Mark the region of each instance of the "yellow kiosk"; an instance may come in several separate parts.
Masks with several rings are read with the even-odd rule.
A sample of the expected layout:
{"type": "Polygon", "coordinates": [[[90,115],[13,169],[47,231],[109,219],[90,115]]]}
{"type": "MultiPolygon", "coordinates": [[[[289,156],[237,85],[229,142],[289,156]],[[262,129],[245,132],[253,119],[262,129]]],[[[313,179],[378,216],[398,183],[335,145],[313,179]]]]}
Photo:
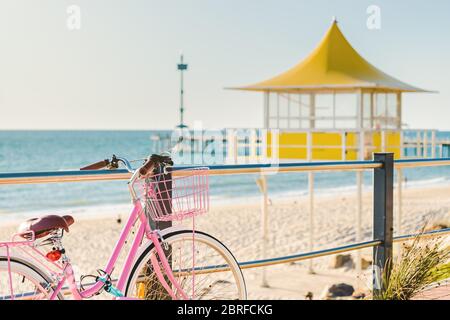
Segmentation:
{"type": "MultiPolygon", "coordinates": [[[[372,159],[373,152],[393,152],[397,159],[403,156],[402,94],[409,92],[428,92],[422,89],[407,84],[381,71],[364,59],[345,38],[335,20],[318,46],[308,57],[286,72],[267,80],[254,84],[230,89],[264,92],[264,128],[268,131],[260,137],[262,150],[259,156],[286,161],[357,160],[372,159]],[[271,154],[278,151],[278,155],[271,154]]],[[[362,241],[362,172],[357,171],[356,241],[362,241]]],[[[314,250],[314,173],[308,172],[310,220],[309,251],[314,250]]],[[[268,214],[267,203],[267,180],[262,174],[258,184],[263,195],[262,208],[262,221],[263,239],[266,239],[268,214]]],[[[232,131],[228,138],[228,159],[236,162],[239,140],[232,131]]],[[[428,132],[424,132],[423,140],[417,135],[417,155],[426,155],[428,132]]],[[[402,174],[398,169],[398,230],[401,231],[401,188],[402,174]]],[[[255,148],[250,147],[250,157],[257,159],[255,148]]],[[[267,285],[265,270],[261,284],[267,285]]],[[[357,267],[361,271],[360,257],[358,252],[357,267]]],[[[250,145],[256,145],[254,135],[250,139],[250,145]]],[[[434,157],[435,146],[433,141],[431,150],[434,157]]],[[[266,240],[261,253],[265,256],[266,240]]],[[[436,132],[432,131],[433,140],[436,132]]],[[[309,269],[313,272],[311,262],[309,269]]]]}
{"type": "Polygon", "coordinates": [[[402,93],[409,92],[426,92],[426,91],[402,82],[379,70],[364,59],[350,44],[339,29],[335,18],[331,26],[317,48],[305,59],[291,69],[268,80],[232,89],[264,92],[264,128],[269,130],[267,138],[267,157],[271,156],[271,141],[277,140],[280,160],[359,160],[371,158],[372,153],[381,151],[394,152],[396,158],[402,157],[402,93]]]}

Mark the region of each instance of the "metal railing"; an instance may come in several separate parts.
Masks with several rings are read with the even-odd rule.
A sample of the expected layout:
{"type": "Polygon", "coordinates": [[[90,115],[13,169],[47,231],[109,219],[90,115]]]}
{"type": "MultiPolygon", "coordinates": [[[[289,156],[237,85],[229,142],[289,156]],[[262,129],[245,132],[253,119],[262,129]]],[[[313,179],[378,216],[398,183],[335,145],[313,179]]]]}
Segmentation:
{"type": "MultiPolygon", "coordinates": [[[[285,172],[328,171],[340,171],[349,170],[347,171],[374,169],[381,167],[383,163],[374,161],[349,161],[347,162],[315,162],[293,163],[267,164],[252,164],[230,165],[214,165],[208,166],[210,175],[223,175],[246,174],[264,173],[285,172]]],[[[128,171],[121,169],[115,170],[88,170],[84,171],[76,170],[52,171],[34,172],[4,173],[0,173],[0,185],[48,183],[73,182],[98,181],[125,180],[129,179],[131,175],[128,171]]],[[[178,170],[189,168],[195,168],[195,166],[187,166],[183,167],[175,167],[173,170],[175,175],[178,170]]]]}
{"type": "MultiPolygon", "coordinates": [[[[383,290],[383,284],[378,282],[381,274],[392,260],[393,243],[410,240],[418,236],[431,237],[450,234],[450,229],[428,232],[418,235],[403,235],[393,238],[393,183],[394,167],[398,169],[418,167],[450,166],[450,158],[442,159],[426,159],[400,160],[394,161],[392,153],[376,153],[373,161],[319,162],[264,164],[218,165],[209,166],[211,175],[259,174],[279,172],[343,171],[374,170],[374,224],[373,229],[374,239],[369,241],[355,243],[338,247],[280,257],[240,262],[241,267],[245,269],[269,266],[273,265],[305,260],[373,247],[373,255],[374,271],[378,273],[374,278],[373,290],[383,290]]],[[[0,173],[0,185],[46,183],[124,180],[128,179],[131,175],[125,170],[112,170],[81,171],[77,170],[37,172],[0,173]]],[[[176,175],[178,171],[187,167],[175,167],[173,174],[176,175]]],[[[211,272],[220,271],[221,267],[211,268],[211,272]]]]}
{"type": "MultiPolygon", "coordinates": [[[[377,161],[337,161],[333,162],[315,162],[293,163],[267,164],[216,165],[209,166],[211,175],[253,174],[258,173],[285,172],[335,171],[350,171],[374,169],[381,168],[384,163],[377,161]]],[[[85,171],[75,170],[32,172],[0,173],[0,185],[27,184],[74,182],[99,181],[126,180],[130,178],[130,173],[122,169],[115,170],[89,170],[85,171]]],[[[396,160],[394,163],[395,169],[419,167],[450,166],[450,158],[428,159],[396,160]]],[[[175,167],[174,171],[183,169],[191,167],[175,167]]]]}

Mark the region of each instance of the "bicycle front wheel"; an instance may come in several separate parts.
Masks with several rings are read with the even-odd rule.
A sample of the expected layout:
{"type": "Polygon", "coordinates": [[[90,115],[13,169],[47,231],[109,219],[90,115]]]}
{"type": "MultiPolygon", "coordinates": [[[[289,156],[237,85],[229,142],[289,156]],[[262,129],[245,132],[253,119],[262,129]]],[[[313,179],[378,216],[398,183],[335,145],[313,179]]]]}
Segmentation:
{"type": "MultiPolygon", "coordinates": [[[[213,237],[200,231],[184,230],[171,233],[164,237],[168,247],[164,250],[172,268],[175,279],[189,299],[198,300],[245,300],[247,296],[245,282],[240,268],[235,258],[225,245],[213,237]]],[[[151,257],[158,254],[152,243],[140,256],[133,267],[124,294],[129,297],[153,300],[160,299],[171,299],[167,292],[160,283],[152,268],[151,257]]],[[[160,268],[164,274],[164,279],[168,279],[160,262],[160,268]]]]}

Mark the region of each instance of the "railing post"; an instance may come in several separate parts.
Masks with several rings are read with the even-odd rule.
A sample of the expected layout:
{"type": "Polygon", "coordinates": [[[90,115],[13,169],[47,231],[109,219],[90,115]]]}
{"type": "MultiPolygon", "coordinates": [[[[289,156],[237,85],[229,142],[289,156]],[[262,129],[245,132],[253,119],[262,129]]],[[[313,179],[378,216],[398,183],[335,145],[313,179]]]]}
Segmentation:
{"type": "MultiPolygon", "coordinates": [[[[261,234],[262,242],[261,259],[267,259],[267,248],[269,237],[268,233],[269,233],[268,208],[268,193],[267,180],[265,175],[261,174],[259,178],[256,181],[262,195],[261,202],[261,234]]],[[[266,268],[262,268],[262,273],[261,286],[268,288],[269,286],[267,279],[267,275],[266,268]]]]}
{"type": "Polygon", "coordinates": [[[436,158],[436,130],[433,130],[431,133],[431,158],[436,158]]]}
{"type": "MultiPolygon", "coordinates": [[[[315,228],[314,209],[314,173],[312,172],[308,172],[308,181],[309,209],[309,250],[311,253],[314,249],[315,228]]],[[[315,274],[315,272],[313,266],[313,260],[311,259],[310,258],[308,268],[308,272],[311,274],[315,274]]]]}
{"type": "MultiPolygon", "coordinates": [[[[311,253],[314,249],[314,241],[315,235],[314,228],[315,230],[314,211],[314,173],[310,171],[308,173],[308,184],[309,206],[309,250],[311,253]]],[[[311,130],[307,135],[307,159],[311,162],[313,158],[313,133],[311,130]]],[[[311,258],[309,261],[309,265],[308,269],[310,274],[315,274],[313,266],[313,261],[311,258]]]]}
{"type": "Polygon", "coordinates": [[[423,158],[428,158],[428,131],[424,131],[423,140],[423,158]]]}
{"type": "Polygon", "coordinates": [[[384,163],[381,168],[374,169],[374,206],[373,235],[375,240],[380,240],[383,242],[378,246],[374,247],[373,254],[373,297],[375,298],[385,290],[388,282],[392,263],[393,249],[393,184],[394,162],[394,153],[375,153],[373,160],[384,163]]]}
{"type": "MultiPolygon", "coordinates": [[[[402,233],[403,225],[402,227],[403,221],[403,210],[402,206],[403,202],[402,196],[403,182],[403,171],[400,167],[397,170],[397,220],[396,231],[397,235],[401,235],[402,233]]],[[[400,243],[397,248],[399,255],[402,251],[402,246],[400,243]]]]}
{"type": "Polygon", "coordinates": [[[417,152],[416,158],[420,158],[421,156],[421,136],[420,131],[417,131],[417,139],[416,154],[417,152]]]}

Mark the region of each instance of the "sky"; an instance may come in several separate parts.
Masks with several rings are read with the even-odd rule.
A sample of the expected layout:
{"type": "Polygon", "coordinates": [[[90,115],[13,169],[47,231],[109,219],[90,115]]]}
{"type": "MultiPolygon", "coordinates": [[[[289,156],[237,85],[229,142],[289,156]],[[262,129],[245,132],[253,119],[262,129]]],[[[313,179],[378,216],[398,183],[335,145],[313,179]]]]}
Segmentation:
{"type": "Polygon", "coordinates": [[[403,0],[308,0],[194,0],[190,1],[176,0],[0,0],[0,130],[17,129],[144,129],[171,129],[178,123],[179,91],[179,74],[176,68],[181,50],[189,67],[185,75],[185,119],[189,126],[200,120],[205,128],[244,127],[261,127],[263,123],[262,94],[225,90],[225,87],[244,85],[267,79],[286,70],[308,55],[319,42],[329,27],[333,16],[337,17],[341,30],[361,55],[384,72],[413,85],[440,92],[431,94],[405,94],[403,100],[403,119],[411,128],[450,130],[450,34],[450,0],[425,1],[403,0]],[[377,5],[381,10],[381,28],[373,31],[367,28],[367,7],[377,5]],[[71,14],[66,11],[72,4],[80,8],[80,29],[71,30],[67,24],[71,14]]]}

